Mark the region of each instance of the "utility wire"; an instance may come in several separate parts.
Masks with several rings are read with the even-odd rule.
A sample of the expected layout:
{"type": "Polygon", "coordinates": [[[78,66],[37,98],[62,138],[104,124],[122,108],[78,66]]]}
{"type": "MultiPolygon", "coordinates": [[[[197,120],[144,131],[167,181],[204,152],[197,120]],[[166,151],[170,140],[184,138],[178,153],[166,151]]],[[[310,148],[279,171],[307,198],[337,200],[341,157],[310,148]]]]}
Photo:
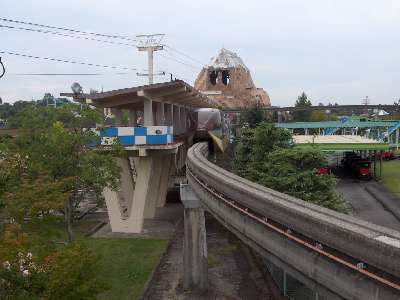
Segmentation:
{"type": "Polygon", "coordinates": [[[188,55],[183,52],[173,48],[170,46],[164,44],[163,46],[170,49],[171,50],[181,55],[186,57],[187,58],[191,59],[193,61],[200,64],[200,65],[204,65],[202,64],[204,63],[194,58],[189,55],[188,55]]]}
{"type": "Polygon", "coordinates": [[[104,43],[121,45],[126,46],[135,47],[138,45],[125,43],[110,41],[97,39],[84,36],[74,35],[59,32],[46,30],[34,29],[32,28],[18,27],[3,25],[0,24],[0,28],[3,28],[20,30],[32,32],[36,32],[46,34],[50,34],[64,37],[68,37],[77,39],[81,39],[99,42],[104,43]]]}
{"type": "Polygon", "coordinates": [[[2,71],[0,77],[1,78],[4,76],[6,71],[3,63],[1,59],[2,59],[0,56],[0,62],[2,69],[2,71]]]}
{"type": "Polygon", "coordinates": [[[46,60],[59,62],[66,63],[81,65],[86,65],[96,67],[108,68],[115,69],[119,69],[132,71],[137,70],[136,68],[122,67],[106,65],[104,65],[89,63],[77,61],[68,60],[64,59],[59,59],[47,57],[42,57],[24,54],[14,52],[0,51],[0,53],[5,54],[30,58],[46,60]]]}
{"type": "Polygon", "coordinates": [[[97,73],[14,73],[10,75],[25,76],[94,76],[113,75],[126,75],[130,73],[113,73],[109,74],[97,73]]]}
{"type": "MultiPolygon", "coordinates": [[[[192,69],[198,70],[198,68],[190,64],[184,62],[175,58],[163,55],[164,54],[157,53],[157,55],[166,59],[171,60],[186,66],[192,69]]],[[[168,54],[168,51],[167,52],[168,54]]]]}
{"type": "Polygon", "coordinates": [[[109,38],[121,39],[126,40],[137,42],[139,40],[135,39],[132,39],[126,36],[118,35],[112,35],[93,32],[89,32],[73,29],[62,27],[53,26],[40,24],[37,23],[27,22],[17,20],[2,18],[0,18],[0,21],[8,22],[33,26],[41,27],[45,28],[61,30],[68,31],[73,33],[77,33],[87,35],[91,35],[109,38]]]}

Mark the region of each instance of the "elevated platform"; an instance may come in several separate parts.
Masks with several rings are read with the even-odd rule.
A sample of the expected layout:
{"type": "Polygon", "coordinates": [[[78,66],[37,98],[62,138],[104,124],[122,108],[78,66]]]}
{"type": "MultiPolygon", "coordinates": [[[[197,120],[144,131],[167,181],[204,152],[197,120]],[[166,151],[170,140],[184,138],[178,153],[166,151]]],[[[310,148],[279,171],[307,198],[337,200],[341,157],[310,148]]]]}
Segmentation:
{"type": "Polygon", "coordinates": [[[124,147],[125,153],[119,157],[115,158],[121,169],[121,176],[119,184],[116,190],[106,188],[103,192],[107,207],[112,233],[135,234],[142,233],[147,220],[155,218],[157,209],[165,205],[169,179],[174,174],[179,174],[185,163],[186,153],[190,143],[190,135],[195,129],[195,123],[193,113],[196,108],[216,107],[216,103],[183,81],[173,81],[90,94],[82,93],[61,93],[62,96],[72,97],[75,101],[95,107],[106,115],[114,118],[115,122],[114,126],[98,129],[92,129],[100,138],[101,148],[105,150],[114,143],[118,143],[124,147]],[[122,115],[128,113],[128,125],[123,121],[122,115]]]}

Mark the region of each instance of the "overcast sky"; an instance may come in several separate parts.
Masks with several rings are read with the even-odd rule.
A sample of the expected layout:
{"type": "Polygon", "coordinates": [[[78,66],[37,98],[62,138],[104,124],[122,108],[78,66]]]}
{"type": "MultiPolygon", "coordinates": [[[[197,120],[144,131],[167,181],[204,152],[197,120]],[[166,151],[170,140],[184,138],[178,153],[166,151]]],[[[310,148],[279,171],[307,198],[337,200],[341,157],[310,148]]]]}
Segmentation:
{"type": "MultiPolygon", "coordinates": [[[[400,0],[250,0],[242,1],[188,0],[184,1],[170,0],[144,1],[124,0],[67,0],[48,1],[42,0],[0,0],[0,17],[50,25],[109,34],[130,35],[149,33],[165,33],[164,43],[196,59],[199,63],[171,50],[162,51],[162,55],[186,62],[189,66],[157,56],[155,60],[155,69],[174,73],[192,84],[202,66],[218,53],[221,47],[237,52],[251,71],[253,79],[258,87],[262,87],[269,93],[272,104],[281,106],[292,105],[301,92],[305,91],[314,104],[333,102],[341,104],[358,104],[367,94],[373,103],[391,103],[400,98],[400,0]]],[[[7,75],[0,80],[0,97],[5,101],[40,99],[46,91],[58,96],[60,92],[68,92],[72,82],[78,81],[87,92],[90,88],[104,90],[129,87],[145,83],[145,78],[137,77],[135,70],[126,75],[114,74],[125,71],[93,67],[72,65],[0,54],[7,69],[7,75]],[[101,76],[29,76],[15,75],[22,73],[101,73],[101,76]]],[[[141,70],[146,69],[146,54],[138,52],[135,47],[108,44],[10,29],[0,28],[0,50],[38,56],[66,59],[98,64],[137,68],[141,70]]],[[[1,25],[28,27],[23,25],[0,22],[1,25]]],[[[168,77],[157,77],[156,81],[167,81],[168,77]]]]}

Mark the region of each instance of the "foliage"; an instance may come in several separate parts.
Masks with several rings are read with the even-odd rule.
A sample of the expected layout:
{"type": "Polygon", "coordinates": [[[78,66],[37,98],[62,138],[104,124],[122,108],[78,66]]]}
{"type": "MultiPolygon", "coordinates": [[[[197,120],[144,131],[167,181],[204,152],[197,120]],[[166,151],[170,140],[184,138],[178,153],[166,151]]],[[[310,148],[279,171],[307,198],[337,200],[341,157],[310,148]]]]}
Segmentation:
{"type": "Polygon", "coordinates": [[[254,129],[247,129],[235,149],[235,168],[239,175],[258,183],[268,187],[315,204],[342,212],[346,212],[346,208],[342,200],[337,195],[334,188],[336,183],[335,178],[331,175],[319,175],[317,171],[321,167],[325,166],[326,162],[324,156],[318,149],[309,147],[293,147],[291,137],[289,131],[281,128],[277,128],[270,124],[262,123],[254,129]]]}
{"type": "Polygon", "coordinates": [[[259,160],[264,153],[272,151],[279,148],[289,147],[292,142],[290,132],[286,129],[274,127],[272,124],[262,123],[254,129],[243,129],[240,141],[235,148],[235,167],[238,172],[245,176],[246,171],[248,168],[248,163],[259,160]]]}
{"type": "Polygon", "coordinates": [[[334,121],[338,120],[338,118],[336,114],[332,113],[327,113],[326,111],[320,110],[316,110],[311,112],[309,121],[315,122],[330,121],[334,121]]]}
{"type": "MultiPolygon", "coordinates": [[[[301,110],[299,111],[294,111],[293,113],[293,117],[294,121],[300,122],[303,121],[309,121],[310,119],[310,115],[311,115],[310,111],[305,110],[301,110]]],[[[295,104],[295,107],[300,108],[307,108],[312,106],[312,105],[311,101],[307,98],[307,95],[303,92],[298,98],[295,104]]]]}
{"type": "Polygon", "coordinates": [[[54,181],[46,175],[40,175],[33,178],[24,178],[18,188],[12,192],[6,194],[6,200],[8,212],[15,219],[19,222],[23,222],[24,218],[28,217],[32,219],[48,215],[53,211],[61,211],[65,202],[69,198],[69,193],[64,188],[66,182],[60,181],[54,181]]]}
{"type": "Polygon", "coordinates": [[[257,125],[263,121],[264,117],[263,111],[261,110],[259,106],[255,106],[245,111],[240,114],[240,124],[247,127],[251,128],[255,128],[257,125]]]}
{"type": "Polygon", "coordinates": [[[20,224],[13,222],[15,223],[6,224],[3,226],[2,231],[0,237],[1,242],[0,245],[0,264],[7,260],[10,260],[17,255],[18,252],[25,251],[29,244],[28,235],[23,232],[20,224]]]}
{"type": "Polygon", "coordinates": [[[74,299],[96,299],[97,294],[107,289],[107,285],[99,281],[96,275],[97,267],[100,257],[88,248],[81,244],[75,243],[56,253],[49,257],[50,268],[48,274],[48,279],[47,288],[45,294],[47,299],[57,299],[61,300],[74,299]]]}
{"type": "MultiPolygon", "coordinates": [[[[166,241],[162,240],[140,239],[95,239],[84,236],[97,222],[89,221],[79,221],[73,223],[76,240],[69,248],[79,242],[80,247],[84,246],[86,252],[90,251],[95,259],[91,276],[96,279],[100,286],[101,293],[97,295],[97,299],[135,299],[139,297],[143,288],[157,261],[165,248],[166,241]],[[112,289],[104,291],[104,284],[98,280],[107,282],[112,289]]],[[[9,252],[3,252],[5,256],[0,252],[0,270],[6,260],[12,261],[19,252],[27,253],[28,249],[34,254],[34,260],[37,265],[55,267],[56,260],[62,253],[65,246],[62,242],[63,236],[63,226],[55,219],[51,221],[40,221],[30,222],[17,227],[24,231],[23,235],[26,239],[16,251],[14,251],[15,235],[9,236],[13,243],[9,243],[9,252]],[[51,241],[57,246],[49,245],[44,249],[38,249],[38,244],[51,241]]],[[[76,257],[71,256],[71,260],[65,260],[73,264],[77,263],[83,265],[82,261],[75,259],[83,255],[75,251],[71,251],[76,257]]],[[[46,287],[50,285],[50,274],[54,274],[54,281],[60,275],[54,271],[49,274],[50,268],[46,268],[46,287]]],[[[67,269],[69,273],[64,276],[80,276],[81,272],[75,272],[78,268],[72,267],[67,269]]],[[[83,283],[76,279],[79,283],[76,288],[80,288],[83,283]]],[[[51,299],[47,294],[41,299],[51,299]]],[[[2,239],[0,243],[0,249],[4,244],[2,239]]],[[[57,269],[62,270],[57,263],[57,269]]],[[[32,296],[24,299],[34,299],[32,296]]],[[[70,284],[76,281],[71,279],[70,284]]],[[[73,285],[70,289],[76,289],[73,285]]],[[[45,295],[45,291],[41,294],[45,295]]]]}
{"type": "MultiPolygon", "coordinates": [[[[53,105],[61,106],[69,104],[71,102],[65,98],[56,98],[52,95],[50,93],[46,93],[42,99],[35,101],[17,101],[12,104],[8,103],[0,103],[0,119],[7,120],[11,118],[24,109],[29,106],[46,106],[53,105]]],[[[7,126],[10,128],[14,128],[15,123],[7,126]]]]}
{"type": "Polygon", "coordinates": [[[2,261],[2,269],[0,266],[0,299],[43,299],[41,296],[46,288],[47,279],[46,272],[46,267],[37,263],[30,252],[26,253],[19,252],[12,260],[2,261]]]}
{"type": "Polygon", "coordinates": [[[107,285],[100,281],[96,275],[98,264],[100,257],[87,247],[81,244],[75,243],[61,250],[54,252],[39,263],[30,252],[26,253],[19,252],[14,260],[7,260],[2,262],[3,266],[0,270],[0,299],[55,299],[59,300],[76,299],[96,299],[97,295],[107,289],[107,285]]]}
{"type": "Polygon", "coordinates": [[[341,200],[337,195],[334,188],[336,184],[336,180],[333,176],[317,174],[317,170],[326,164],[323,153],[313,148],[295,148],[279,149],[271,152],[264,155],[264,159],[255,163],[253,162],[249,164],[248,178],[261,184],[271,188],[312,203],[328,208],[342,212],[346,212],[346,208],[341,200]]]}
{"type": "Polygon", "coordinates": [[[103,200],[102,191],[104,187],[115,188],[119,179],[120,170],[112,156],[116,153],[97,151],[93,146],[99,143],[99,138],[90,130],[85,129],[102,120],[102,116],[95,110],[78,105],[70,104],[59,108],[32,106],[27,106],[10,119],[10,124],[20,128],[18,136],[3,148],[4,163],[0,163],[0,172],[10,173],[6,166],[10,166],[17,156],[21,162],[12,168],[13,172],[3,183],[0,179],[0,198],[7,190],[8,208],[20,208],[20,218],[23,214],[32,216],[41,211],[59,210],[64,213],[68,239],[72,241],[72,234],[71,225],[74,208],[78,206],[85,194],[90,193],[94,195],[99,202],[103,200]],[[41,193],[46,193],[46,196],[40,197],[41,193]]]}

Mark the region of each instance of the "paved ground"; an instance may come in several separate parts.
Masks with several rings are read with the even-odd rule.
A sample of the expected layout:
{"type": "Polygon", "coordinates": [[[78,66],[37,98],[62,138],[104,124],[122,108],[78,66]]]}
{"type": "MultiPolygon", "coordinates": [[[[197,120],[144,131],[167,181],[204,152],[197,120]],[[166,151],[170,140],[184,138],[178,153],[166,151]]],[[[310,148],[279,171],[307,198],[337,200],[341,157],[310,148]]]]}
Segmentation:
{"type": "MultiPolygon", "coordinates": [[[[168,203],[165,207],[161,208],[157,208],[156,215],[154,219],[145,219],[143,226],[143,232],[139,234],[127,233],[115,233],[111,232],[111,228],[109,223],[104,226],[93,235],[94,238],[142,238],[163,239],[167,239],[171,238],[175,230],[178,223],[182,219],[183,215],[183,208],[182,204],[178,203],[168,203]]],[[[106,218],[108,223],[108,217],[106,218]]]]}
{"type": "Polygon", "coordinates": [[[144,299],[156,300],[161,299],[193,300],[224,299],[228,300],[241,299],[251,300],[256,299],[274,299],[267,287],[267,285],[258,268],[250,257],[246,247],[212,218],[208,217],[206,221],[208,249],[208,262],[209,270],[208,272],[210,287],[208,292],[204,294],[184,292],[182,288],[183,261],[182,257],[183,237],[183,229],[181,225],[178,230],[170,245],[166,255],[163,258],[158,269],[155,273],[144,299]]]}
{"type": "Polygon", "coordinates": [[[354,216],[364,220],[400,231],[400,222],[392,213],[384,208],[378,200],[373,197],[370,193],[365,190],[365,187],[371,183],[367,181],[362,181],[348,177],[343,177],[338,181],[337,190],[352,207],[354,216]]]}

